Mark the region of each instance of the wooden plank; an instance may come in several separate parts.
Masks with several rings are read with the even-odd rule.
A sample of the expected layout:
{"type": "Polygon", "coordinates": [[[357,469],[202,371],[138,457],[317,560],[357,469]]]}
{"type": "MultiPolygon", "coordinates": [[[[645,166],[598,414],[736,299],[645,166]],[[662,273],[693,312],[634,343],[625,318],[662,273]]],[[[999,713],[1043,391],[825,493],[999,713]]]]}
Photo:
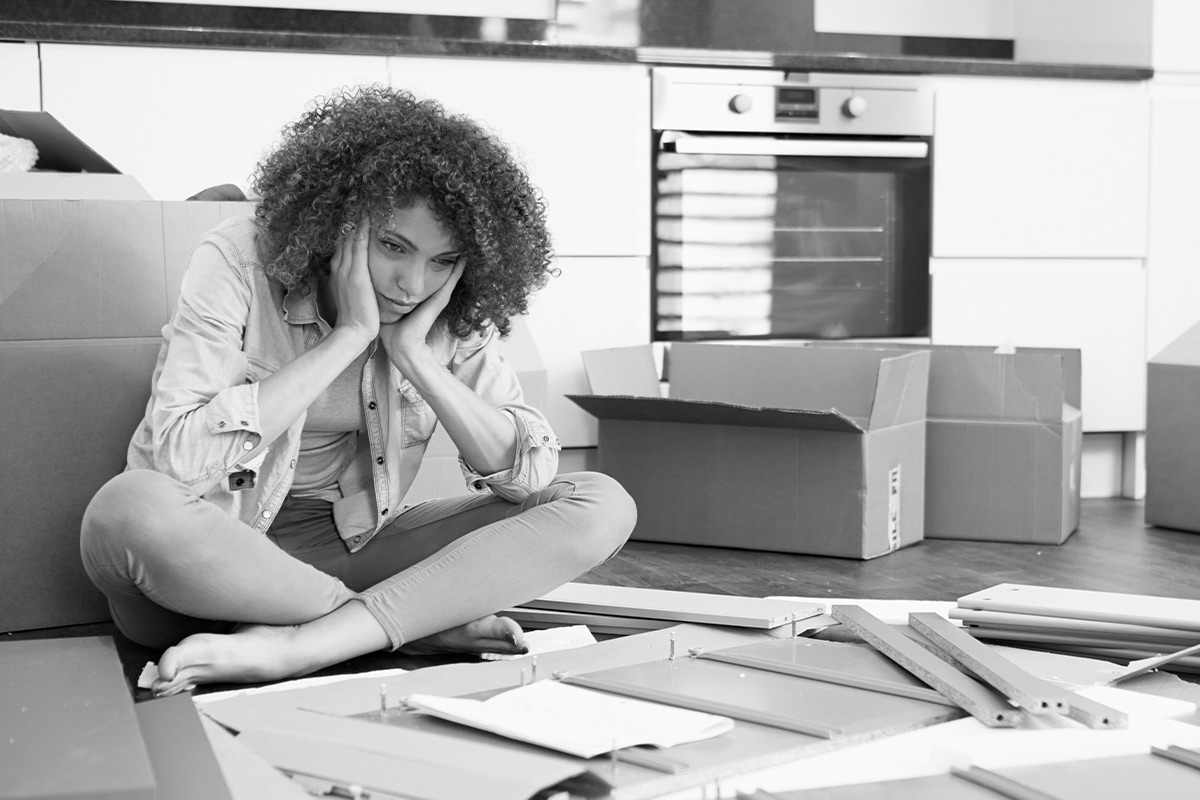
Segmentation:
{"type": "Polygon", "coordinates": [[[1118,683],[1172,664],[1193,655],[1200,654],[1200,643],[1172,653],[1138,660],[1130,663],[1125,670],[1110,680],[1109,684],[1114,686],[1118,683]]]}
{"type": "Polygon", "coordinates": [[[581,612],[558,611],[554,610],[517,607],[500,612],[501,616],[509,617],[518,623],[524,629],[537,629],[573,625],[585,625],[595,633],[622,635],[650,630],[661,630],[677,623],[667,620],[645,619],[581,612]]]}
{"type": "Polygon", "coordinates": [[[1166,747],[1151,746],[1151,754],[1162,757],[1196,770],[1200,770],[1200,753],[1195,750],[1174,745],[1169,745],[1166,747]]]}
{"type": "Polygon", "coordinates": [[[750,597],[580,583],[572,581],[535,600],[525,603],[522,607],[718,625],[769,629],[790,623],[794,619],[803,619],[821,614],[824,609],[820,604],[750,597]]]}
{"type": "Polygon", "coordinates": [[[108,800],[154,800],[156,783],[134,710],[132,697],[112,637],[67,638],[8,641],[0,643],[0,739],[8,743],[0,749],[0,798],[104,798],[108,800]]]}
{"type": "Polygon", "coordinates": [[[633,665],[564,678],[566,682],[608,692],[723,715],[739,720],[828,739],[869,734],[883,730],[906,729],[960,716],[962,712],[943,703],[934,703],[867,690],[699,658],[685,658],[633,665]]]}
{"type": "Polygon", "coordinates": [[[1024,718],[1023,712],[1011,706],[1003,695],[967,676],[914,641],[866,612],[861,607],[850,605],[836,605],[831,608],[831,614],[870,644],[940,692],[988,727],[1013,727],[1024,718]]]}
{"type": "Polygon", "coordinates": [[[135,707],[135,713],[151,762],[157,785],[156,800],[231,800],[231,793],[214,753],[190,694],[182,694],[139,702],[135,707]]]}
{"type": "Polygon", "coordinates": [[[1194,600],[1155,596],[1006,583],[960,597],[957,602],[960,608],[1102,621],[1173,628],[1200,633],[1200,600],[1194,600]]]}
{"type": "Polygon", "coordinates": [[[969,634],[978,638],[1001,639],[1039,643],[1056,643],[1087,647],[1111,647],[1147,651],[1152,655],[1157,655],[1175,651],[1179,646],[1179,642],[1170,642],[1124,638],[1051,631],[1043,628],[1033,629],[997,628],[973,625],[966,628],[969,634]]]}
{"type": "Polygon", "coordinates": [[[954,703],[870,646],[863,644],[807,639],[789,639],[698,653],[698,657],[801,677],[957,707],[954,703]]]}
{"type": "Polygon", "coordinates": [[[1069,692],[1046,680],[1031,674],[969,635],[940,615],[926,612],[909,614],[909,624],[953,660],[1001,693],[1018,706],[1033,714],[1066,713],[1068,709],[1067,699],[1069,692]]]}

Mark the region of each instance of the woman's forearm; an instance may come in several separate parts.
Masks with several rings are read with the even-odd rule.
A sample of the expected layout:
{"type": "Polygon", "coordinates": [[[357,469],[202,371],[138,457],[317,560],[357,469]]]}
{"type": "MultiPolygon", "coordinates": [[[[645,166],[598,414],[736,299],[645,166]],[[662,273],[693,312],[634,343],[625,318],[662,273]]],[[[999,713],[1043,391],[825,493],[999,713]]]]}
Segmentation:
{"type": "Polygon", "coordinates": [[[512,468],[516,454],[517,442],[516,430],[510,417],[488,403],[436,361],[431,352],[426,351],[411,357],[398,359],[394,362],[430,406],[465,460],[473,469],[484,476],[512,468]]]}

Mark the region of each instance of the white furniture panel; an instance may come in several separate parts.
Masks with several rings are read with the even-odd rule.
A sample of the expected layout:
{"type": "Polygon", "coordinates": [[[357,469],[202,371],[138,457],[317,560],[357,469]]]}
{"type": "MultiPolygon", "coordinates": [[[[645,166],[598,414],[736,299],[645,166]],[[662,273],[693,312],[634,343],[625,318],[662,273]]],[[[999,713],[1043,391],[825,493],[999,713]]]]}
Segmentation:
{"type": "Polygon", "coordinates": [[[1027,79],[941,77],[934,80],[936,89],[934,177],[933,250],[934,257],[1049,258],[1142,258],[1146,249],[1146,207],[1149,151],[1148,92],[1144,83],[1027,79]]]}
{"type": "Polygon", "coordinates": [[[1149,211],[1149,243],[1147,265],[1147,356],[1151,357],[1200,320],[1200,244],[1195,233],[1200,220],[1200,149],[1197,145],[1197,133],[1200,129],[1200,83],[1171,85],[1157,83],[1151,87],[1151,161],[1149,211]]]}
{"type": "Polygon", "coordinates": [[[41,111],[40,98],[40,82],[37,44],[6,42],[0,45],[0,109],[27,111],[41,111]]]}
{"type": "Polygon", "coordinates": [[[312,99],[346,85],[387,82],[386,58],[307,53],[45,44],[41,48],[44,107],[122,171],[135,176],[156,200],[181,200],[205,187],[226,182],[248,187],[252,167],[277,138],[282,127],[299,116],[312,99]]]}
{"type": "Polygon", "coordinates": [[[564,447],[590,447],[596,445],[596,420],[563,395],[589,393],[589,387],[583,367],[581,353],[587,350],[648,344],[650,335],[650,284],[648,259],[635,257],[617,258],[589,258],[571,257],[556,260],[561,273],[533,298],[526,325],[533,338],[548,372],[549,404],[544,410],[564,447]]]}
{"type": "Polygon", "coordinates": [[[544,193],[556,251],[563,256],[649,256],[650,239],[650,85],[648,68],[635,65],[428,57],[390,57],[391,84],[441,101],[446,107],[485,122],[521,156],[533,181],[544,193]]]}
{"type": "Polygon", "coordinates": [[[1152,31],[1152,65],[1157,76],[1165,72],[1176,72],[1191,73],[1200,72],[1200,50],[1196,45],[1196,36],[1200,29],[1200,4],[1193,0],[1153,0],[1152,31]]]}
{"type": "Polygon", "coordinates": [[[1080,348],[1082,357],[1082,409],[1085,432],[1143,430],[1145,425],[1145,278],[1140,261],[1026,260],[932,260],[932,341],[937,344],[1001,345],[1080,348]]]}

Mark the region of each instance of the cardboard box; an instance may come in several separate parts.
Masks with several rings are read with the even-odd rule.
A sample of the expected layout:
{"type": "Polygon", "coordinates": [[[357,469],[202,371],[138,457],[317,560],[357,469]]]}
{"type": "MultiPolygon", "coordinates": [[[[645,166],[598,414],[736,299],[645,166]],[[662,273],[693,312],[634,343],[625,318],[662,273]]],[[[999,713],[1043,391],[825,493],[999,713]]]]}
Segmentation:
{"type": "Polygon", "coordinates": [[[661,397],[649,346],[585,353],[585,364],[593,394],[570,398],[598,418],[598,469],[618,479],[637,501],[639,518],[633,539],[870,559],[922,540],[924,531],[925,423],[929,354],[878,349],[830,349],[675,343],[669,353],[670,398],[661,397]]]}
{"type": "Polygon", "coordinates": [[[150,200],[150,195],[133,176],[125,175],[71,132],[49,113],[40,111],[13,111],[0,109],[0,134],[30,140],[37,149],[38,159],[32,172],[0,172],[0,198],[17,199],[53,199],[68,200],[91,199],[124,200],[150,200]]]}
{"type": "Polygon", "coordinates": [[[822,348],[888,348],[898,351],[927,351],[931,356],[929,376],[926,467],[925,538],[939,538],[1061,545],[1079,526],[1081,469],[1082,435],[1080,350],[1018,348],[1011,354],[999,354],[991,347],[942,345],[920,346],[898,343],[813,342],[804,346],[822,348]]]}
{"type": "Polygon", "coordinates": [[[1200,323],[1179,337],[1149,361],[1147,371],[1146,471],[1145,522],[1150,525],[1200,532],[1200,323]]]}
{"type": "Polygon", "coordinates": [[[79,557],[79,528],[84,508],[101,485],[124,468],[127,444],[145,409],[161,336],[192,249],[209,229],[229,215],[252,212],[250,203],[0,200],[0,376],[0,476],[0,507],[5,515],[0,530],[0,584],[4,587],[0,613],[0,632],[107,621],[107,604],[85,575],[79,557]]]}

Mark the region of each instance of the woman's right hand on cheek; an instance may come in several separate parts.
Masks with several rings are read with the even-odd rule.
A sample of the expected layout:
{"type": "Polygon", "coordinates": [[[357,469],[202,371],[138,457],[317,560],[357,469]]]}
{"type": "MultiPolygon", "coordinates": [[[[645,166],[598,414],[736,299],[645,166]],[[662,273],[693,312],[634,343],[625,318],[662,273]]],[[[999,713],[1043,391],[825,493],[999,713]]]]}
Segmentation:
{"type": "Polygon", "coordinates": [[[343,235],[331,260],[331,287],[334,301],[337,307],[337,320],[335,329],[346,329],[364,337],[364,346],[378,336],[380,322],[375,294],[368,269],[368,246],[370,231],[370,218],[364,212],[356,225],[348,223],[342,227],[343,235]]]}

